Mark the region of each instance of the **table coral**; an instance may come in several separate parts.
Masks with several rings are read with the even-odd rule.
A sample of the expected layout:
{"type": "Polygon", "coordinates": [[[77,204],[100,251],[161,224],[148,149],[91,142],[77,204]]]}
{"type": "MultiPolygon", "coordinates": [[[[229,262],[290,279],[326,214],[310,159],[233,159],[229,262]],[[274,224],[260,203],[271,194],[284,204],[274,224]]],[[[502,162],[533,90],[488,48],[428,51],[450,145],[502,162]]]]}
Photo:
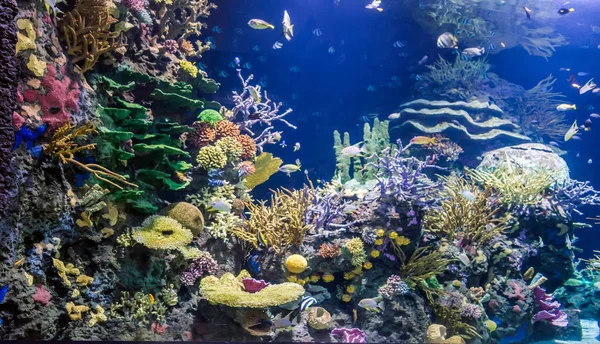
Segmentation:
{"type": "Polygon", "coordinates": [[[188,229],[183,227],[179,222],[168,217],[156,215],[155,216],[151,216],[144,221],[141,226],[133,229],[131,235],[136,242],[152,249],[171,250],[189,244],[193,238],[192,232],[188,229]]]}

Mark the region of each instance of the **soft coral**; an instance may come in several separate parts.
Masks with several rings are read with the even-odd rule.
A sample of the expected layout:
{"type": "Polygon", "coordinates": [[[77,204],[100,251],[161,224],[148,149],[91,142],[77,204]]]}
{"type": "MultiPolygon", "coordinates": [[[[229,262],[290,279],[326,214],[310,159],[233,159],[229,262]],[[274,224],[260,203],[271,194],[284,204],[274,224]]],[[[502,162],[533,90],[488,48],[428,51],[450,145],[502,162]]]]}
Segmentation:
{"type": "Polygon", "coordinates": [[[44,114],[42,121],[48,124],[49,130],[53,130],[58,128],[65,124],[70,122],[71,116],[71,111],[79,111],[78,102],[80,94],[79,85],[66,76],[61,80],[57,79],[56,74],[56,68],[49,64],[47,68],[48,72],[42,81],[42,85],[47,88],[46,94],[39,97],[41,107],[44,114]]]}

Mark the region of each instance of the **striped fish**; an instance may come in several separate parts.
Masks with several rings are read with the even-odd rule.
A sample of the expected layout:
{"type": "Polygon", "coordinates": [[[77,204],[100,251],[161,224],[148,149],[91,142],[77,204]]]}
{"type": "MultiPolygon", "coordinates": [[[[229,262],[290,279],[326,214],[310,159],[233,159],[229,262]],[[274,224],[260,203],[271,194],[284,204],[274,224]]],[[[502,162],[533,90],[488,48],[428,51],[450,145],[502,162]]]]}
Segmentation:
{"type": "Polygon", "coordinates": [[[300,304],[300,310],[303,311],[312,306],[317,304],[317,300],[313,297],[308,297],[304,296],[300,304]]]}

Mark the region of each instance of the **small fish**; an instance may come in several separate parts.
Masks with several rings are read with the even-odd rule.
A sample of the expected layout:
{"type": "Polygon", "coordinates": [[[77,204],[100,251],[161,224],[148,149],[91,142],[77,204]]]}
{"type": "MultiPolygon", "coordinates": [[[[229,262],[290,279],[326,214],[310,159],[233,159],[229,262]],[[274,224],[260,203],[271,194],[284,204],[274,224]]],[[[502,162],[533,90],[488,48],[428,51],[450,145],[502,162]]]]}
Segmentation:
{"type": "Polygon", "coordinates": [[[419,65],[422,65],[427,62],[428,58],[427,54],[426,56],[425,54],[418,62],[419,65]]]}
{"type": "Polygon", "coordinates": [[[549,143],[550,145],[558,147],[559,145],[560,144],[554,141],[550,141],[549,143]]]}
{"type": "Polygon", "coordinates": [[[317,304],[318,302],[314,297],[310,297],[304,296],[306,297],[303,297],[301,302],[300,305],[300,310],[303,311],[312,306],[317,304]]]}
{"type": "Polygon", "coordinates": [[[572,139],[575,134],[579,131],[579,128],[577,124],[577,123],[576,119],[568,131],[565,133],[564,137],[564,141],[566,142],[571,139],[572,139]]]}
{"type": "Polygon", "coordinates": [[[252,66],[249,62],[245,62],[247,63],[244,63],[242,67],[245,69],[251,69],[252,67],[252,66]]]}
{"type": "Polygon", "coordinates": [[[155,299],[153,295],[154,294],[148,294],[148,298],[149,298],[151,304],[154,304],[155,303],[155,299]]]}
{"type": "Polygon", "coordinates": [[[218,76],[224,78],[226,78],[230,75],[225,71],[220,71],[218,74],[218,76]]]}
{"type": "Polygon", "coordinates": [[[332,46],[331,45],[328,49],[328,53],[332,54],[335,53],[335,48],[332,46]]]}
{"type": "Polygon", "coordinates": [[[343,212],[346,214],[351,214],[357,211],[358,210],[358,206],[351,204],[344,207],[343,212]]]}
{"type": "Polygon", "coordinates": [[[465,190],[461,192],[461,196],[466,199],[472,202],[476,201],[476,197],[472,192],[468,190],[465,190]]]}
{"type": "Polygon", "coordinates": [[[580,94],[583,94],[591,90],[595,89],[597,85],[593,82],[594,77],[588,81],[584,85],[579,91],[580,94]]]}
{"type": "Polygon", "coordinates": [[[275,50],[280,49],[284,46],[283,45],[281,42],[277,41],[273,44],[272,49],[273,49],[275,50]]]}
{"type": "Polygon", "coordinates": [[[212,201],[211,200],[210,207],[216,211],[224,212],[227,213],[231,212],[231,206],[229,203],[222,199],[216,199],[212,201]]]}
{"type": "Polygon", "coordinates": [[[404,47],[405,46],[404,42],[397,40],[399,41],[395,41],[393,44],[393,47],[400,48],[404,47]]]}
{"type": "Polygon", "coordinates": [[[559,14],[564,15],[568,14],[569,13],[574,12],[574,8],[560,8],[558,11],[559,14]]]}
{"type": "Polygon", "coordinates": [[[448,49],[457,48],[458,39],[455,36],[448,32],[443,32],[437,39],[437,46],[440,48],[444,48],[448,49]]]}
{"type": "Polygon", "coordinates": [[[403,57],[408,57],[408,53],[406,52],[402,52],[398,54],[398,56],[403,57]]]}
{"type": "Polygon", "coordinates": [[[502,48],[505,48],[506,46],[504,42],[499,43],[501,44],[502,48]]]}
{"type": "Polygon", "coordinates": [[[485,52],[485,48],[481,47],[476,47],[472,48],[467,48],[462,51],[462,54],[468,57],[479,56],[483,55],[485,52]]]}
{"type": "Polygon", "coordinates": [[[561,104],[556,107],[556,110],[561,111],[576,110],[576,104],[561,104]]]}
{"type": "Polygon", "coordinates": [[[586,72],[578,72],[577,75],[580,76],[586,76],[590,75],[590,73],[586,72]]]}
{"type": "Polygon", "coordinates": [[[280,167],[279,170],[280,172],[284,172],[288,177],[290,177],[292,173],[300,171],[301,167],[300,164],[296,163],[298,164],[287,164],[280,167]]]}
{"type": "Polygon", "coordinates": [[[218,26],[216,26],[212,28],[212,32],[219,34],[223,33],[223,30],[218,26]]]}
{"type": "Polygon", "coordinates": [[[591,118],[600,118],[600,115],[596,113],[593,113],[588,116],[591,118]]]}
{"type": "Polygon", "coordinates": [[[239,57],[235,57],[234,59],[234,63],[239,67],[239,66],[241,62],[239,57]]]}
{"type": "Polygon", "coordinates": [[[262,55],[257,58],[261,63],[265,63],[266,61],[266,56],[262,55]]]}
{"type": "Polygon", "coordinates": [[[596,93],[600,92],[600,88],[594,88],[596,89],[592,90],[592,93],[596,94],[596,93]]]}
{"type": "Polygon", "coordinates": [[[571,84],[570,86],[578,90],[582,89],[581,88],[581,86],[579,84],[575,83],[571,83],[571,84]]]}
{"type": "Polygon", "coordinates": [[[594,161],[590,158],[587,162],[588,164],[592,164],[593,162],[594,161]]]}
{"type": "Polygon", "coordinates": [[[558,70],[562,71],[566,71],[569,72],[570,70],[570,68],[563,67],[558,70]]]}
{"type": "Polygon", "coordinates": [[[259,256],[258,253],[255,252],[248,257],[248,264],[251,269],[255,274],[259,274],[261,271],[259,259],[258,260],[259,256]]]}
{"type": "Polygon", "coordinates": [[[492,43],[494,42],[490,43],[488,47],[490,51],[491,50],[495,50],[496,48],[496,46],[492,43]]]}
{"type": "Polygon", "coordinates": [[[380,12],[384,11],[383,10],[380,6],[382,1],[380,0],[373,0],[370,4],[366,5],[365,8],[370,9],[374,9],[380,12]]]}
{"type": "Polygon", "coordinates": [[[370,122],[370,121],[369,117],[365,116],[361,116],[360,118],[359,116],[359,122],[364,123],[370,122]]]}
{"type": "Polygon", "coordinates": [[[217,187],[218,186],[223,186],[225,185],[225,181],[224,180],[216,179],[209,179],[208,182],[209,186],[217,187]]]}
{"type": "Polygon", "coordinates": [[[523,8],[525,12],[527,18],[530,19],[531,19],[531,11],[528,7],[524,6],[523,7],[523,8]]]}
{"type": "Polygon", "coordinates": [[[389,115],[388,114],[388,119],[391,120],[399,119],[401,115],[400,113],[393,113],[389,115]]]}
{"type": "Polygon", "coordinates": [[[584,122],[584,126],[583,126],[585,131],[589,131],[592,124],[592,122],[589,118],[584,122]]]}
{"type": "Polygon", "coordinates": [[[291,41],[292,37],[294,36],[293,32],[293,28],[294,26],[291,22],[290,16],[286,10],[284,10],[284,15],[282,23],[282,35],[285,37],[287,41],[291,41]]]}
{"type": "Polygon", "coordinates": [[[280,330],[284,329],[291,330],[295,324],[288,318],[291,313],[287,315],[289,316],[283,317],[279,317],[279,315],[272,320],[272,328],[275,330],[280,330]]]}
{"type": "Polygon", "coordinates": [[[258,89],[257,88],[252,86],[248,86],[247,88],[251,96],[256,103],[260,103],[261,101],[261,96],[258,89]]]}
{"type": "Polygon", "coordinates": [[[235,33],[239,35],[242,35],[243,33],[243,29],[241,28],[235,28],[234,30],[234,34],[235,33]]]}
{"type": "Polygon", "coordinates": [[[578,158],[580,157],[580,153],[579,151],[576,155],[577,159],[578,158]]]}
{"type": "Polygon", "coordinates": [[[290,71],[296,73],[300,72],[300,71],[299,67],[295,66],[291,66],[293,67],[290,67],[290,71]]]}
{"type": "Polygon", "coordinates": [[[359,301],[358,306],[368,311],[372,311],[378,313],[384,310],[384,305],[382,297],[378,297],[374,298],[366,298],[359,301]]]}
{"type": "Polygon", "coordinates": [[[585,106],[585,109],[590,111],[595,109],[595,108],[594,106],[590,104],[590,105],[585,106]]]}
{"type": "Polygon", "coordinates": [[[259,30],[268,29],[274,29],[274,26],[271,24],[263,20],[259,19],[251,19],[248,23],[248,24],[251,28],[259,30]]]}
{"type": "Polygon", "coordinates": [[[313,35],[317,36],[318,37],[322,36],[322,32],[321,29],[318,28],[312,31],[313,35]]]}
{"type": "Polygon", "coordinates": [[[371,85],[367,87],[367,91],[373,92],[377,91],[376,90],[375,86],[371,85]]]}
{"type": "Polygon", "coordinates": [[[365,152],[364,147],[360,147],[359,149],[358,145],[361,143],[357,143],[357,144],[343,148],[341,151],[341,155],[345,157],[350,157],[350,158],[358,156],[365,152]]]}
{"type": "Polygon", "coordinates": [[[573,83],[575,79],[575,74],[571,74],[568,80],[569,83],[573,83]]]}
{"type": "Polygon", "coordinates": [[[283,148],[287,147],[287,145],[284,139],[280,144],[280,147],[283,148]]]}
{"type": "Polygon", "coordinates": [[[264,247],[267,248],[269,247],[267,238],[260,230],[258,231],[257,232],[257,239],[259,244],[264,247]]]}
{"type": "Polygon", "coordinates": [[[434,137],[420,136],[414,136],[410,141],[410,143],[418,145],[425,145],[432,144],[436,144],[436,140],[434,137]]]}
{"type": "Polygon", "coordinates": [[[252,49],[252,50],[257,52],[260,51],[260,47],[258,45],[254,45],[252,49]]]}
{"type": "Polygon", "coordinates": [[[301,146],[299,142],[296,142],[294,146],[294,150],[293,151],[295,152],[299,150],[300,150],[301,146]]]}

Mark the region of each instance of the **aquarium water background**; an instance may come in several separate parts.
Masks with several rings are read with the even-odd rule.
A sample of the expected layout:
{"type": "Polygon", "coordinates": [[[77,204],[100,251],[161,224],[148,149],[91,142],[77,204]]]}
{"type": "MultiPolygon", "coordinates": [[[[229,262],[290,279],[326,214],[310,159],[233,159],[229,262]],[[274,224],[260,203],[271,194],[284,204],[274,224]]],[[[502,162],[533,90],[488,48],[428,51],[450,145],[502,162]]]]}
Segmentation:
{"type": "Polygon", "coordinates": [[[251,342],[414,343],[599,343],[600,261],[597,230],[600,225],[599,131],[600,93],[594,81],[600,73],[600,4],[590,0],[373,0],[241,1],[173,0],[0,0],[0,340],[53,340],[251,342]]]}

